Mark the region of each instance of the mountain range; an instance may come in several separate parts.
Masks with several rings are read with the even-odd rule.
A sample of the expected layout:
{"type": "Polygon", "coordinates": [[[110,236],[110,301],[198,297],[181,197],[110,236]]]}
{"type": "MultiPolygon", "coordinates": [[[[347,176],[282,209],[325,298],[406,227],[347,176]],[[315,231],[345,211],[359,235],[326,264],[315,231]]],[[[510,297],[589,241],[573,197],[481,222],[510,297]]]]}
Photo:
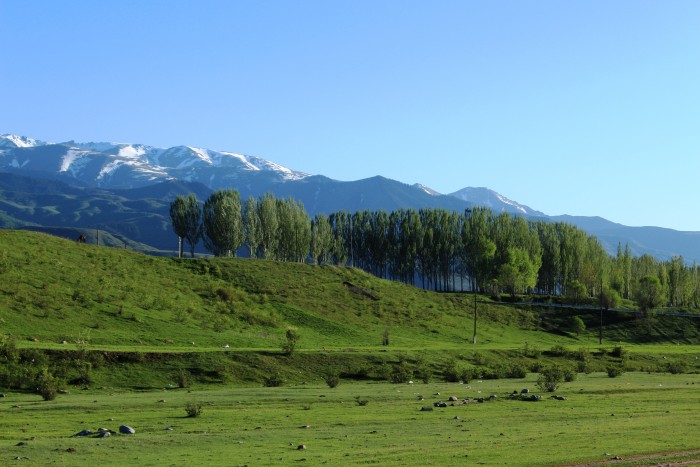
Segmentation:
{"type": "Polygon", "coordinates": [[[700,232],[683,232],[657,227],[629,227],[597,217],[550,216],[512,200],[487,188],[468,187],[446,195],[420,184],[411,185],[380,176],[348,182],[334,180],[322,175],[313,175],[291,169],[261,158],[231,152],[186,146],[159,148],[142,144],[78,142],[50,143],[22,136],[0,134],[0,227],[45,229],[63,227],[106,230],[130,246],[146,251],[173,250],[178,241],[170,229],[168,207],[176,195],[193,192],[203,201],[214,190],[230,188],[238,190],[242,198],[257,197],[269,192],[280,198],[292,197],[302,202],[310,215],[341,210],[393,210],[403,208],[440,208],[459,211],[476,206],[485,206],[497,213],[506,212],[531,219],[570,223],[597,237],[609,253],[614,254],[619,244],[628,244],[635,255],[650,254],[660,259],[682,256],[688,261],[700,261],[700,232]]]}

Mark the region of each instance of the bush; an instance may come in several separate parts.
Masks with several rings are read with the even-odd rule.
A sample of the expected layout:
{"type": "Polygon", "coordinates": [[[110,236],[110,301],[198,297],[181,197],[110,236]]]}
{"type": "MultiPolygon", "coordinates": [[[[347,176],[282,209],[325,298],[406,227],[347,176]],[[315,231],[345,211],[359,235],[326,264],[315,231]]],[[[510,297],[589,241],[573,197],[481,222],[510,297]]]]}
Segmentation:
{"type": "Polygon", "coordinates": [[[527,368],[524,364],[520,363],[514,363],[509,366],[507,377],[510,378],[525,378],[527,375],[527,368]]]}
{"type": "Polygon", "coordinates": [[[186,369],[182,368],[177,371],[176,377],[178,388],[185,388],[190,387],[191,383],[191,374],[186,369]]]}
{"type": "Polygon", "coordinates": [[[339,384],[340,380],[340,378],[338,372],[332,371],[328,371],[324,376],[324,380],[328,386],[330,388],[334,388],[339,384]]]}
{"type": "Polygon", "coordinates": [[[567,368],[563,370],[563,375],[565,383],[566,382],[574,382],[577,376],[576,372],[572,369],[571,368],[567,368]]]}
{"type": "Polygon", "coordinates": [[[678,374],[687,373],[689,369],[688,364],[682,361],[670,361],[666,366],[667,371],[673,374],[678,374]]]}
{"type": "Polygon", "coordinates": [[[275,373],[267,377],[265,377],[264,382],[265,387],[278,387],[283,385],[283,380],[279,374],[275,373]]]}
{"type": "Polygon", "coordinates": [[[564,370],[560,367],[555,365],[544,369],[540,374],[535,385],[540,389],[547,392],[554,392],[564,380],[564,370]]]}
{"type": "Polygon", "coordinates": [[[610,352],[610,355],[617,358],[624,358],[626,354],[626,350],[621,346],[617,345],[619,346],[615,346],[610,352]]]}
{"type": "Polygon", "coordinates": [[[282,347],[283,352],[287,354],[287,355],[291,355],[295,350],[299,337],[298,331],[294,328],[287,328],[286,333],[286,341],[282,347]]]}
{"type": "Polygon", "coordinates": [[[395,366],[391,374],[391,382],[397,384],[406,383],[413,378],[413,372],[407,363],[402,361],[399,365],[395,366]]]}
{"type": "Polygon", "coordinates": [[[37,376],[36,383],[36,392],[42,396],[45,401],[50,401],[55,399],[58,393],[60,387],[60,383],[59,379],[53,376],[45,366],[37,376]]]}
{"type": "Polygon", "coordinates": [[[624,372],[622,366],[618,365],[611,365],[606,368],[606,369],[608,376],[612,378],[619,376],[621,376],[624,372]]]}
{"type": "Polygon", "coordinates": [[[369,401],[367,399],[363,399],[359,396],[356,396],[355,399],[356,404],[359,406],[365,406],[367,405],[369,401]]]}
{"type": "Polygon", "coordinates": [[[187,417],[193,418],[201,415],[203,408],[202,404],[194,401],[190,401],[185,404],[185,410],[187,414],[187,417]]]}

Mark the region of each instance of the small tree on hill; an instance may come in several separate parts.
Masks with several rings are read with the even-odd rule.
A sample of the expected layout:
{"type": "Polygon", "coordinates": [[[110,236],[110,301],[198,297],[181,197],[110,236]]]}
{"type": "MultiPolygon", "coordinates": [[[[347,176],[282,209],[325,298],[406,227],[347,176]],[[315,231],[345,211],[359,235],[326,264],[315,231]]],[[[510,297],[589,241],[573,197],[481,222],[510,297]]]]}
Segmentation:
{"type": "Polygon", "coordinates": [[[283,346],[282,349],[287,355],[291,355],[295,350],[299,337],[298,331],[294,328],[289,327],[286,331],[286,341],[283,346]]]}

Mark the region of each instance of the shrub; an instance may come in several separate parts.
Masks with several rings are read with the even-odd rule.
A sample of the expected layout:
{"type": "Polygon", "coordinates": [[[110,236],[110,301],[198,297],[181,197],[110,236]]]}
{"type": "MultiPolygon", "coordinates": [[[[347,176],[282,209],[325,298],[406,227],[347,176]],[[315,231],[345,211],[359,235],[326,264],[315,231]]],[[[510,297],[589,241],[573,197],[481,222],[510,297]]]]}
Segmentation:
{"type": "Polygon", "coordinates": [[[525,378],[527,375],[527,368],[524,364],[515,362],[517,363],[512,363],[508,369],[507,378],[525,378]]]}
{"type": "Polygon", "coordinates": [[[324,380],[328,386],[330,388],[334,388],[339,384],[340,380],[340,378],[338,372],[332,370],[327,372],[324,376],[324,380]]]}
{"type": "Polygon", "coordinates": [[[412,379],[413,375],[413,371],[406,362],[402,361],[399,365],[395,366],[391,374],[391,382],[396,384],[405,383],[412,379]]]}
{"type": "Polygon", "coordinates": [[[367,405],[369,401],[367,399],[363,399],[359,396],[356,396],[355,399],[356,404],[359,406],[365,406],[367,405]]]}
{"type": "Polygon", "coordinates": [[[193,418],[201,415],[203,408],[202,404],[194,401],[190,401],[185,404],[185,410],[187,414],[187,417],[193,418]]]}
{"type": "Polygon", "coordinates": [[[286,341],[282,347],[283,352],[290,356],[295,350],[299,337],[298,331],[294,328],[287,328],[286,333],[286,341]]]}
{"type": "Polygon", "coordinates": [[[608,376],[612,378],[619,376],[621,376],[624,372],[622,366],[618,365],[611,365],[606,368],[606,369],[608,376]]]}
{"type": "Polygon", "coordinates": [[[568,350],[562,345],[556,345],[551,348],[549,353],[554,356],[559,356],[563,357],[568,355],[568,350]]]}
{"type": "Polygon", "coordinates": [[[626,351],[623,347],[618,345],[619,346],[615,346],[610,352],[610,355],[617,358],[622,358],[626,355],[626,351]]]}
{"type": "Polygon", "coordinates": [[[567,368],[563,370],[563,375],[565,383],[566,382],[574,382],[577,376],[576,372],[572,369],[571,368],[567,368]]]}
{"type": "Polygon", "coordinates": [[[265,387],[278,387],[283,385],[283,380],[279,374],[278,373],[274,373],[264,379],[264,383],[265,387]]]}
{"type": "Polygon", "coordinates": [[[687,373],[689,369],[688,364],[682,361],[670,361],[666,366],[667,371],[673,374],[678,374],[687,373]]]}
{"type": "Polygon", "coordinates": [[[45,401],[50,401],[56,398],[60,385],[59,379],[53,376],[45,366],[37,376],[36,382],[36,392],[42,396],[45,401]]]}
{"type": "Polygon", "coordinates": [[[176,374],[177,384],[179,388],[185,388],[190,387],[191,383],[191,374],[185,368],[179,368],[176,374]]]}
{"type": "Polygon", "coordinates": [[[459,373],[459,380],[457,381],[461,381],[466,384],[470,382],[475,376],[475,370],[472,368],[462,368],[459,373]]]}
{"type": "Polygon", "coordinates": [[[547,392],[554,392],[564,380],[564,370],[560,367],[555,365],[550,367],[549,367],[542,370],[535,385],[540,389],[547,392]]]}

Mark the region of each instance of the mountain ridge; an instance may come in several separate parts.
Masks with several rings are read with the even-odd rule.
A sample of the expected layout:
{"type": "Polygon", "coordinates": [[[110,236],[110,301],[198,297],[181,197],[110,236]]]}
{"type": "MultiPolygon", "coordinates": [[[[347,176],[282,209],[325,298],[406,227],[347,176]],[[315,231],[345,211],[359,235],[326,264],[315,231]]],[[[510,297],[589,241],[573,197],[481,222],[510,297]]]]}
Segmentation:
{"type": "Polygon", "coordinates": [[[659,227],[630,227],[595,216],[548,215],[512,200],[486,187],[467,187],[450,194],[442,194],[420,183],[411,185],[379,175],[355,181],[337,181],[323,175],[313,175],[291,169],[258,157],[183,145],[164,149],[142,144],[96,142],[80,143],[73,141],[55,144],[23,136],[0,134],[0,173],[0,195],[0,226],[37,225],[85,226],[98,224],[116,229],[116,233],[159,248],[171,249],[172,240],[169,225],[168,204],[176,195],[194,192],[202,201],[214,190],[232,188],[239,190],[242,198],[257,197],[269,192],[280,198],[292,197],[302,202],[310,215],[337,211],[380,210],[390,211],[405,208],[439,208],[460,211],[477,206],[488,207],[497,214],[505,212],[535,220],[570,223],[597,237],[610,254],[614,254],[618,244],[629,244],[634,255],[651,254],[662,259],[679,256],[700,262],[700,232],[685,232],[659,227]],[[90,199],[79,205],[61,196],[60,190],[90,199]],[[52,180],[66,185],[29,182],[25,178],[52,180]],[[164,241],[157,240],[158,236],[169,237],[164,241]],[[155,229],[149,235],[146,229],[155,229]]]}

